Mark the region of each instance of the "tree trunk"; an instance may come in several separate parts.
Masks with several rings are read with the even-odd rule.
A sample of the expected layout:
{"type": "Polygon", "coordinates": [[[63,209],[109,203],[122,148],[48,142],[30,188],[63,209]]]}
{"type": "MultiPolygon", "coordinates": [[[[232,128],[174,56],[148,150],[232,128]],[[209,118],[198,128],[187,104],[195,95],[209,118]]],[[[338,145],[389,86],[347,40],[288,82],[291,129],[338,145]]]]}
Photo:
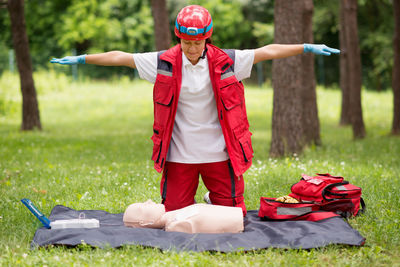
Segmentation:
{"type": "Polygon", "coordinates": [[[347,63],[349,94],[349,105],[350,115],[353,132],[353,137],[356,139],[364,138],[366,134],[363,120],[361,100],[361,88],[362,84],[361,77],[361,62],[359,45],[357,19],[357,0],[344,0],[340,3],[344,4],[344,23],[345,28],[344,32],[345,36],[347,52],[347,63]]]}
{"type": "Polygon", "coordinates": [[[394,103],[394,108],[393,113],[394,111],[392,130],[392,134],[396,135],[400,135],[400,0],[393,0],[395,26],[394,31],[393,47],[394,51],[394,63],[392,75],[392,83],[394,103]]]}
{"type": "Polygon", "coordinates": [[[152,11],[154,23],[154,28],[156,48],[158,51],[163,50],[170,48],[171,42],[171,35],[169,27],[168,13],[166,4],[166,0],[151,0],[152,11]]]}
{"type": "Polygon", "coordinates": [[[345,0],[341,0],[339,13],[340,19],[340,29],[339,33],[340,49],[341,50],[340,55],[340,87],[342,92],[341,113],[340,121],[340,125],[351,125],[351,121],[350,104],[349,106],[350,98],[350,93],[348,77],[348,64],[347,59],[348,53],[346,45],[346,41],[345,37],[346,37],[345,31],[346,27],[345,20],[345,13],[344,2],[345,0]]]}
{"type": "Polygon", "coordinates": [[[10,16],[13,43],[16,55],[18,69],[19,71],[22,96],[22,121],[21,130],[26,130],[41,129],[40,117],[35,87],[32,72],[32,66],[29,48],[28,38],[26,32],[24,13],[24,0],[8,0],[8,8],[10,16]]]}
{"type": "MultiPolygon", "coordinates": [[[[302,108],[302,98],[301,89],[303,85],[302,56],[300,55],[282,59],[274,60],[272,70],[274,96],[273,101],[272,136],[270,155],[275,157],[291,153],[297,153],[301,152],[305,144],[304,131],[302,120],[303,109],[302,108]]],[[[275,1],[274,16],[275,31],[274,32],[274,42],[283,44],[302,43],[303,34],[302,23],[302,19],[303,1],[275,1]]]]}
{"type": "MultiPolygon", "coordinates": [[[[320,135],[320,127],[319,123],[316,90],[314,63],[314,56],[312,53],[302,54],[302,66],[301,70],[303,71],[302,77],[303,81],[302,90],[302,96],[303,116],[304,137],[307,144],[314,144],[319,145],[321,144],[320,135]]],[[[312,19],[313,15],[313,0],[304,0],[304,6],[302,26],[303,26],[303,38],[302,42],[307,43],[313,43],[312,19]]]]}

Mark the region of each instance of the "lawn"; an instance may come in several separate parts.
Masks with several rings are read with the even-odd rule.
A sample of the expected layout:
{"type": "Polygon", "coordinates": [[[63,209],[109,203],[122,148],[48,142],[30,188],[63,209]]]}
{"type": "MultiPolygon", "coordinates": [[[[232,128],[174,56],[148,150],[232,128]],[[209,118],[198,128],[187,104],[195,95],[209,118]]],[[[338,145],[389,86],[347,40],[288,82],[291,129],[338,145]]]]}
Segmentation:
{"type": "MultiPolygon", "coordinates": [[[[348,222],[367,239],[364,247],[333,246],[310,250],[267,249],[248,253],[180,253],[133,246],[127,246],[120,249],[93,249],[83,245],[73,249],[58,247],[30,250],[30,243],[36,229],[41,225],[20,202],[20,198],[30,198],[47,216],[55,205],[60,204],[76,209],[100,209],[115,213],[123,212],[129,204],[150,199],[160,201],[159,186],[160,175],[154,170],[150,159],[152,147],[150,138],[152,131],[152,89],[150,83],[125,79],[106,82],[72,82],[64,76],[49,72],[35,75],[39,99],[43,131],[20,132],[20,104],[19,81],[15,75],[5,74],[0,79],[0,266],[31,265],[139,265],[171,265],[190,266],[219,265],[223,266],[282,265],[298,266],[302,265],[321,266],[400,265],[400,193],[400,138],[389,135],[392,117],[392,92],[363,92],[363,106],[367,135],[366,139],[353,141],[350,127],[338,126],[340,111],[340,94],[338,90],[318,88],[318,102],[323,146],[306,148],[303,154],[277,159],[269,158],[268,153],[271,135],[272,93],[270,88],[258,88],[249,86],[246,92],[248,114],[252,132],[255,155],[253,167],[245,174],[246,186],[245,196],[248,209],[258,209],[260,196],[276,197],[289,193],[291,184],[297,182],[302,173],[311,174],[325,172],[343,176],[352,183],[361,187],[367,206],[367,213],[348,222]]],[[[201,183],[196,199],[200,203],[206,190],[201,183]]]]}

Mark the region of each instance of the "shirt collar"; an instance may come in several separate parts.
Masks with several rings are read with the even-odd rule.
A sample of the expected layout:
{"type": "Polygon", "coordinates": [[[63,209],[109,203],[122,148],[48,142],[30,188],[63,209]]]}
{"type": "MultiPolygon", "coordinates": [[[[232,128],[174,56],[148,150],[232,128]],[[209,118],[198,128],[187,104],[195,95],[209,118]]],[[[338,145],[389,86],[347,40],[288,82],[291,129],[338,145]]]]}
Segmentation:
{"type": "Polygon", "coordinates": [[[201,57],[196,65],[192,65],[192,64],[187,58],[183,52],[182,53],[182,63],[184,67],[190,66],[195,67],[205,68],[207,65],[207,57],[206,55],[204,59],[202,58],[201,57]]]}

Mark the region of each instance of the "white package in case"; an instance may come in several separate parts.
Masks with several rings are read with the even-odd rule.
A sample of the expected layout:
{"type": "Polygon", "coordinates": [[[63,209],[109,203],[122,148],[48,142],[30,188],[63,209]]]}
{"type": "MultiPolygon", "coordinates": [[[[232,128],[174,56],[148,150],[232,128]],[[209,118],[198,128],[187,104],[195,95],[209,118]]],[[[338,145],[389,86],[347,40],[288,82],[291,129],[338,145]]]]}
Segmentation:
{"type": "Polygon", "coordinates": [[[57,220],[50,223],[51,229],[56,229],[75,228],[98,228],[100,227],[99,220],[95,219],[71,219],[67,220],[57,220]]]}

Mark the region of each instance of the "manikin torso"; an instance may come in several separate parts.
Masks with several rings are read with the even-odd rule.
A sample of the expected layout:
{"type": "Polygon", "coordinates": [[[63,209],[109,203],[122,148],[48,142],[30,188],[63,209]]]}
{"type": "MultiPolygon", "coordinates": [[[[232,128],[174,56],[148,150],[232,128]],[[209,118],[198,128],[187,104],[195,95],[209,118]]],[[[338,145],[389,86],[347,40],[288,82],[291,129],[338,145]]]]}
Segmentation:
{"type": "Polygon", "coordinates": [[[164,205],[155,203],[150,200],[144,203],[135,203],[130,205],[126,210],[124,214],[123,219],[125,226],[139,228],[163,228],[167,231],[173,231],[189,233],[238,233],[244,230],[242,209],[238,207],[229,207],[216,205],[202,204],[195,204],[175,211],[165,212],[164,205]]]}

